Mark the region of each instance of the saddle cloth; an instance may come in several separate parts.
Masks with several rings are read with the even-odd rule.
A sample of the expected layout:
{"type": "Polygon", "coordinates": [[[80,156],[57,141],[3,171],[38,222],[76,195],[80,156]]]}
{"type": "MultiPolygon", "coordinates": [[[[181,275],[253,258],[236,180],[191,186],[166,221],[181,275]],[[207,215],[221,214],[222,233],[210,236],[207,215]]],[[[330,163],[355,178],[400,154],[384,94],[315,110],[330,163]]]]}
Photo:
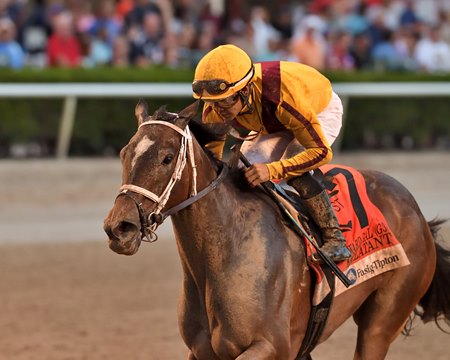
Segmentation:
{"type": "MultiPolygon", "coordinates": [[[[338,278],[334,277],[335,285],[335,297],[348,290],[384,272],[405,266],[410,264],[404,249],[391,230],[383,214],[370,200],[367,194],[365,181],[361,173],[354,168],[338,165],[326,165],[320,168],[326,179],[333,179],[324,183],[348,247],[352,254],[352,258],[337,265],[353,283],[349,288],[345,287],[338,278]]],[[[319,305],[330,291],[330,287],[320,265],[313,263],[308,264],[316,276],[316,285],[311,305],[319,305]]],[[[316,250],[305,238],[305,245],[308,258],[316,250]]]]}

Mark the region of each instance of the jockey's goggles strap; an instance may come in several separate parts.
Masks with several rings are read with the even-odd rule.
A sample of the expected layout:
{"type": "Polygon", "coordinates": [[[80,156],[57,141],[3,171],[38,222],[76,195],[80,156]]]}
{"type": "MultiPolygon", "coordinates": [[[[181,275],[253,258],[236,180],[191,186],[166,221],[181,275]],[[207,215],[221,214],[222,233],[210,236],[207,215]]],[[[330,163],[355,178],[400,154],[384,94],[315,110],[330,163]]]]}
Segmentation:
{"type": "Polygon", "coordinates": [[[247,95],[243,95],[242,91],[239,91],[238,93],[242,100],[244,105],[243,110],[246,106],[248,110],[242,111],[238,114],[240,115],[244,115],[251,114],[254,112],[254,109],[249,100],[253,92],[253,83],[251,83],[250,86],[249,90],[247,95]]]}
{"type": "Polygon", "coordinates": [[[252,78],[254,74],[254,67],[252,63],[249,70],[243,78],[233,83],[229,83],[228,81],[222,79],[204,80],[197,80],[192,83],[193,92],[199,96],[203,96],[204,91],[206,91],[207,95],[215,96],[220,95],[226,92],[231,89],[238,87],[244,83],[248,83],[252,78]]]}

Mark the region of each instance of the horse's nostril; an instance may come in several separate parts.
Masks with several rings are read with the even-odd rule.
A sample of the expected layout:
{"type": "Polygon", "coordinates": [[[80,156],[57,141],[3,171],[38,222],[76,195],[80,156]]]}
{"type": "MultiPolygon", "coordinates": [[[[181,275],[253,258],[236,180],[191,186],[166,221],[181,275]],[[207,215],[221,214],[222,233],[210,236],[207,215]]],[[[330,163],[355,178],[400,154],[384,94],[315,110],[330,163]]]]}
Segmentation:
{"type": "Polygon", "coordinates": [[[121,222],[120,222],[116,229],[118,233],[118,235],[126,235],[130,233],[133,233],[137,232],[138,229],[136,225],[132,223],[124,221],[123,221],[121,222]]]}

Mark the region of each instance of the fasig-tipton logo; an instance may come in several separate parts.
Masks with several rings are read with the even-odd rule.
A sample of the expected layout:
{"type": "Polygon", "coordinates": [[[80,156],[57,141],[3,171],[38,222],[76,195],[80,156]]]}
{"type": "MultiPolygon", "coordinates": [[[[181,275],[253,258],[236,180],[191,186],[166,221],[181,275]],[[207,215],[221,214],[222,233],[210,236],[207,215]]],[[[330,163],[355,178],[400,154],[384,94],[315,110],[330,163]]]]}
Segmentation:
{"type": "Polygon", "coordinates": [[[352,285],[356,282],[358,277],[357,274],[356,270],[354,268],[350,268],[347,272],[346,275],[348,279],[349,280],[351,285],[352,285]]]}
{"type": "Polygon", "coordinates": [[[347,272],[347,277],[353,282],[354,277],[360,278],[365,276],[369,274],[374,274],[376,270],[382,270],[385,266],[399,261],[398,254],[393,256],[387,257],[383,259],[374,260],[371,264],[367,264],[365,267],[356,269],[352,268],[347,272]]]}

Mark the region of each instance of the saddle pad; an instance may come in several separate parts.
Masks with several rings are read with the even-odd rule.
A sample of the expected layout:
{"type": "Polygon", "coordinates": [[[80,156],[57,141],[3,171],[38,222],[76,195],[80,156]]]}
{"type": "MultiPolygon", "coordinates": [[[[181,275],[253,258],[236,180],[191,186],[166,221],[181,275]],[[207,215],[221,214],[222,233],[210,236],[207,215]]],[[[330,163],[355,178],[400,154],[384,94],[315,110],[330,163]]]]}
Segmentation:
{"type": "MultiPolygon", "coordinates": [[[[327,165],[320,168],[326,178],[332,177],[332,181],[325,185],[348,247],[353,255],[351,259],[340,263],[339,267],[353,283],[348,289],[335,276],[335,297],[340,294],[384,272],[411,264],[410,263],[402,246],[396,238],[380,210],[370,201],[367,194],[365,181],[361,173],[354,168],[337,165],[327,165]]],[[[313,305],[319,304],[329,292],[329,286],[319,265],[310,262],[310,266],[316,273],[317,284],[313,298],[313,305]]],[[[316,250],[306,240],[306,246],[308,257],[316,250]]]]}

